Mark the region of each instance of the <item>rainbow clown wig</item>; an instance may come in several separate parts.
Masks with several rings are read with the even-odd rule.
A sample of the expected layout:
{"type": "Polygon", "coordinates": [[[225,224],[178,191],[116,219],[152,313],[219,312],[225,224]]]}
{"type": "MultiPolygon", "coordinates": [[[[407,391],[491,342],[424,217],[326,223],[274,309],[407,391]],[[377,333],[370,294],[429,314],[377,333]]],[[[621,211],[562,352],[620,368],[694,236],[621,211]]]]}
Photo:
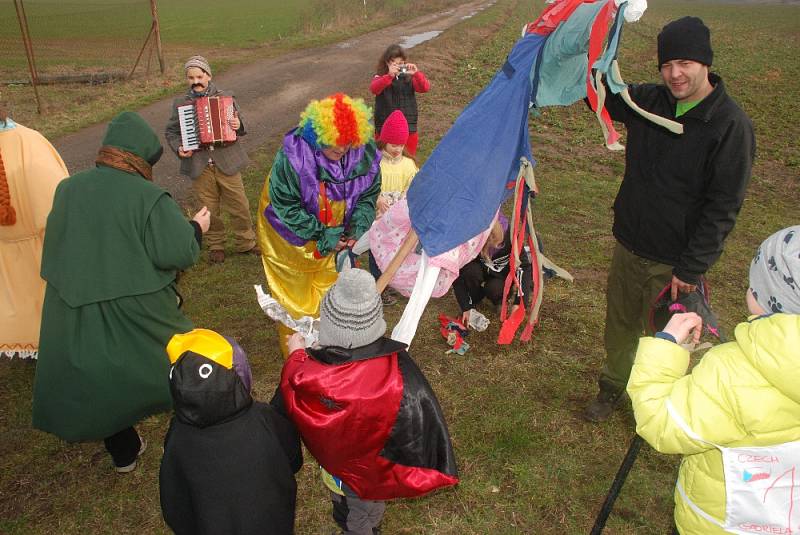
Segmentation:
{"type": "Polygon", "coordinates": [[[301,119],[299,125],[302,137],[312,146],[317,149],[335,146],[344,146],[351,145],[355,147],[363,145],[370,141],[373,136],[374,128],[371,122],[372,112],[362,99],[354,99],[342,93],[337,93],[320,100],[312,100],[301,114],[301,119]]]}

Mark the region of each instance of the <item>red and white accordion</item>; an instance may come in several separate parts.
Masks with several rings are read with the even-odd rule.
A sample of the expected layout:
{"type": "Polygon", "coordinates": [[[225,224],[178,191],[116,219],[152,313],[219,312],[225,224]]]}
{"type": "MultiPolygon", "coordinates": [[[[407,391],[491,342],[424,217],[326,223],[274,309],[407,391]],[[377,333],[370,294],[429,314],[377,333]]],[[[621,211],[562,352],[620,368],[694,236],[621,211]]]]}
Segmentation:
{"type": "Polygon", "coordinates": [[[186,151],[226,144],[237,140],[236,132],[231,128],[229,121],[233,119],[235,110],[233,96],[218,96],[214,97],[197,97],[193,102],[177,108],[183,149],[186,151]]]}

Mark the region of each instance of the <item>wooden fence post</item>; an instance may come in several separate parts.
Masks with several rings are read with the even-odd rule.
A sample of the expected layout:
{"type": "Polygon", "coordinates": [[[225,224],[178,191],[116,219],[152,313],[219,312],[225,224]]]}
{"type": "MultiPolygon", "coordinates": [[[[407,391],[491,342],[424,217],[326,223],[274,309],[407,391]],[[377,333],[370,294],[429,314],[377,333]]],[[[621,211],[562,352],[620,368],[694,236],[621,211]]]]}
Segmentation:
{"type": "Polygon", "coordinates": [[[160,71],[162,75],[165,73],[165,66],[164,62],[160,32],[160,28],[157,10],[156,0],[151,0],[151,9],[153,29],[154,33],[158,59],[160,67],[160,71]]]}
{"type": "Polygon", "coordinates": [[[36,67],[32,43],[22,0],[14,0],[15,7],[25,48],[28,65],[32,84],[34,91],[37,104],[37,113],[42,114],[43,108],[38,91],[38,73],[36,67]]]}

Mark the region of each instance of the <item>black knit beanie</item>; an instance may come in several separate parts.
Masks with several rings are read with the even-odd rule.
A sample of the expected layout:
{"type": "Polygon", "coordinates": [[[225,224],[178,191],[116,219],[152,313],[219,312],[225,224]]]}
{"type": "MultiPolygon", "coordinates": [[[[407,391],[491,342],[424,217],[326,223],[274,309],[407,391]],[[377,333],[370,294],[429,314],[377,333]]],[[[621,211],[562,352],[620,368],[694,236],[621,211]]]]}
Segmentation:
{"type": "Polygon", "coordinates": [[[678,59],[693,60],[708,66],[712,65],[713,57],[713,52],[710,41],[710,31],[700,18],[687,16],[671,22],[664,26],[658,36],[658,55],[659,67],[668,61],[678,59]]]}

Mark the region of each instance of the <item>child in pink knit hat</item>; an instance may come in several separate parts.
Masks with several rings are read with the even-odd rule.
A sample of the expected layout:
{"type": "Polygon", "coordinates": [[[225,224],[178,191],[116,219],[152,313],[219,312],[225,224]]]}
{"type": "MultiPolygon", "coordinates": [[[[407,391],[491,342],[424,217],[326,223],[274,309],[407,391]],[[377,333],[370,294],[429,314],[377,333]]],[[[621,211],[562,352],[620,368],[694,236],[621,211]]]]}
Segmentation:
{"type": "MultiPolygon", "coordinates": [[[[406,144],[409,138],[409,125],[402,111],[396,110],[389,115],[384,123],[376,140],[382,156],[380,164],[382,187],[376,205],[376,219],[380,218],[390,206],[405,196],[412,179],[418,170],[415,160],[406,150],[406,144]]],[[[381,273],[371,253],[369,257],[370,271],[377,280],[381,273]]],[[[382,295],[385,305],[392,305],[397,301],[391,294],[391,290],[386,290],[382,295]]]]}
{"type": "Polygon", "coordinates": [[[412,156],[406,151],[406,143],[409,137],[409,129],[407,121],[402,111],[396,110],[389,115],[376,140],[382,156],[380,164],[382,180],[381,193],[377,201],[376,212],[378,218],[395,202],[401,198],[404,198],[413,177],[418,171],[416,163],[412,156]]]}

